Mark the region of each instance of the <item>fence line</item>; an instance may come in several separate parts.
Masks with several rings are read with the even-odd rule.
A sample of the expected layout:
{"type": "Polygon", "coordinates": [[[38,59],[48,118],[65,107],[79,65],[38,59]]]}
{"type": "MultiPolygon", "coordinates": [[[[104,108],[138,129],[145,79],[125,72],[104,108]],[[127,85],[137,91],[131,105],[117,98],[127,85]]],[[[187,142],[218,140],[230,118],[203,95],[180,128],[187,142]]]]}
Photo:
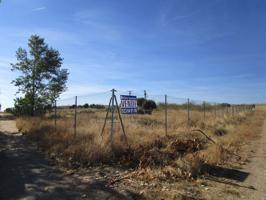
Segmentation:
{"type": "MultiPolygon", "coordinates": [[[[157,106],[157,110],[164,109],[164,117],[160,118],[161,122],[157,120],[144,122],[142,123],[154,123],[154,126],[161,123],[164,124],[165,136],[169,135],[169,131],[173,131],[177,127],[179,126],[178,121],[182,120],[181,119],[181,114],[177,112],[173,114],[173,111],[185,111],[187,116],[186,117],[186,122],[188,127],[193,126],[193,117],[197,114],[206,121],[207,117],[211,116],[215,118],[220,117],[229,116],[235,117],[238,113],[245,112],[253,110],[254,106],[247,104],[231,104],[202,101],[181,98],[166,95],[147,95],[145,90],[143,99],[151,100],[155,102],[157,106]],[[171,126],[175,128],[169,129],[171,126]]],[[[57,126],[58,117],[66,110],[70,112],[70,118],[72,115],[72,108],[73,110],[73,132],[76,137],[77,133],[77,130],[79,126],[78,119],[78,115],[82,115],[85,111],[81,109],[89,108],[94,109],[102,109],[105,113],[110,97],[110,92],[104,92],[83,96],[75,96],[74,98],[60,99],[54,102],[54,127],[55,131],[58,131],[57,126]],[[101,97],[97,99],[93,99],[96,97],[101,97]],[[95,101],[99,103],[91,103],[95,101]]],[[[119,110],[118,111],[111,110],[112,114],[111,119],[111,138],[113,137],[114,129],[114,124],[116,119],[114,115],[116,111],[117,112],[121,121],[123,117],[127,122],[130,121],[139,122],[139,119],[132,117],[127,117],[124,115],[121,116],[119,110]]],[[[95,119],[95,123],[102,123],[102,126],[105,126],[104,121],[99,118],[95,119]]],[[[112,106],[112,109],[114,109],[114,97],[111,102],[112,106]]],[[[117,95],[123,94],[119,90],[117,95]]],[[[148,113],[145,109],[143,114],[148,113]]],[[[112,92],[112,96],[115,95],[113,90],[112,92]]],[[[125,128],[123,124],[123,132],[125,128]]],[[[91,112],[88,111],[87,114],[91,112]]]]}

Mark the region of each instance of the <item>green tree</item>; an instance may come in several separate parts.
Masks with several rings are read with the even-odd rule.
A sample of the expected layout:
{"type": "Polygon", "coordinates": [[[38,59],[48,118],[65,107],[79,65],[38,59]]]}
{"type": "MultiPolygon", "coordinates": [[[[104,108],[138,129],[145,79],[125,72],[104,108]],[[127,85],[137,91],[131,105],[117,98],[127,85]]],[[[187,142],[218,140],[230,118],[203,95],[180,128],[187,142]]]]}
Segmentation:
{"type": "Polygon", "coordinates": [[[155,102],[156,101],[150,100],[148,100],[144,98],[139,98],[137,99],[137,103],[139,110],[138,108],[138,112],[143,114],[148,113],[146,114],[151,114],[153,110],[157,108],[157,106],[155,102]]]}
{"type": "Polygon", "coordinates": [[[60,94],[66,90],[66,84],[69,74],[67,70],[61,68],[63,59],[60,57],[60,53],[56,50],[48,46],[44,41],[44,39],[36,35],[32,35],[28,42],[29,51],[19,48],[16,53],[17,63],[11,64],[12,68],[12,71],[19,71],[20,75],[16,79],[11,82],[18,87],[18,93],[25,95],[15,101],[18,103],[20,108],[24,105],[24,101],[26,107],[30,107],[30,114],[35,115],[36,111],[45,107],[53,102],[58,98],[60,94]]]}

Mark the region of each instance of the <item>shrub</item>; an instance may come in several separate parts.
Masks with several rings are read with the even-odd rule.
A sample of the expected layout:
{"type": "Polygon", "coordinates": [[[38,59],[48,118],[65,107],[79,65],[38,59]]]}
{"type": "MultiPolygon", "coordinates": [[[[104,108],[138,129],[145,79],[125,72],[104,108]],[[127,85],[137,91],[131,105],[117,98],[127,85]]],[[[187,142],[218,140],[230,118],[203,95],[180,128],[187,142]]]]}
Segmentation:
{"type": "Polygon", "coordinates": [[[77,106],[74,104],[70,106],[69,105],[69,109],[73,109],[77,106]]]}
{"type": "Polygon", "coordinates": [[[157,108],[157,106],[155,102],[156,101],[151,100],[147,100],[143,98],[138,98],[137,101],[138,109],[138,113],[141,114],[151,114],[153,110],[157,108]]]}
{"type": "Polygon", "coordinates": [[[87,103],[86,102],[83,106],[83,108],[89,108],[89,104],[87,103]]]}
{"type": "Polygon", "coordinates": [[[8,113],[14,114],[15,111],[14,108],[7,108],[6,107],[5,112],[8,113]]]}
{"type": "Polygon", "coordinates": [[[92,104],[88,107],[98,109],[105,109],[105,106],[104,105],[96,104],[92,104]]]}

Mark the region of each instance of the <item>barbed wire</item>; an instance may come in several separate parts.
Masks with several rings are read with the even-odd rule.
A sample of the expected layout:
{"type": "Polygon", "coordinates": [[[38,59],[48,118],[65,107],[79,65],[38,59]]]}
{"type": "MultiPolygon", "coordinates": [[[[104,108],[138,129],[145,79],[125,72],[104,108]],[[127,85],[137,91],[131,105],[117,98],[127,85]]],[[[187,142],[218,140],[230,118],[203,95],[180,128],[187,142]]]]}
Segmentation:
{"type": "MultiPolygon", "coordinates": [[[[116,90],[116,94],[117,96],[122,95],[129,95],[136,96],[140,98],[145,98],[145,91],[147,92],[146,94],[146,98],[150,100],[154,100],[156,102],[160,103],[164,103],[165,101],[165,95],[167,95],[167,100],[169,104],[185,104],[188,102],[188,98],[191,104],[201,105],[206,104],[213,105],[217,105],[225,103],[226,102],[218,102],[203,100],[195,99],[191,98],[181,97],[165,94],[155,94],[146,90],[141,91],[137,90],[130,89],[128,90],[116,90]]],[[[80,95],[77,95],[77,98],[84,103],[85,103],[85,99],[86,100],[89,102],[97,104],[97,103],[102,104],[108,104],[111,94],[111,90],[107,90],[109,91],[98,92],[80,95]]],[[[73,97],[61,98],[57,99],[57,102],[61,104],[70,104],[68,105],[74,104],[75,100],[75,96],[71,96],[73,97]]],[[[230,103],[230,105],[237,105],[239,104],[234,104],[230,103]]]]}

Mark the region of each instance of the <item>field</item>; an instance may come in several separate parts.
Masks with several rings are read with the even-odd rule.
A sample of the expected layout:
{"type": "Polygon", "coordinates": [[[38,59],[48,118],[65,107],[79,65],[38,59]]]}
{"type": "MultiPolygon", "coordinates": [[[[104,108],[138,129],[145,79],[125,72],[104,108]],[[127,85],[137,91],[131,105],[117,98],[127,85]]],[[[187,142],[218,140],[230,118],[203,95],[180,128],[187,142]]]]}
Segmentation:
{"type": "Polygon", "coordinates": [[[259,111],[266,111],[266,104],[257,104],[256,106],[256,110],[259,111]]]}
{"type": "MultiPolygon", "coordinates": [[[[130,191],[135,194],[139,194],[136,199],[182,199],[186,198],[203,199],[215,199],[221,195],[227,198],[229,189],[206,180],[210,172],[212,178],[216,167],[234,168],[239,167],[248,160],[242,148],[259,135],[261,131],[265,115],[261,109],[248,107],[240,107],[234,110],[230,108],[221,109],[208,109],[205,113],[199,109],[191,109],[189,115],[189,122],[187,110],[179,107],[169,106],[167,110],[167,133],[166,131],[165,108],[161,106],[154,110],[152,114],[142,115],[123,115],[122,117],[125,127],[127,142],[123,138],[122,130],[116,112],[115,119],[113,145],[110,144],[110,118],[101,137],[101,133],[107,109],[87,109],[81,108],[77,109],[77,131],[75,136],[74,127],[74,109],[58,108],[55,128],[54,111],[40,117],[21,117],[16,119],[17,126],[22,133],[42,150],[46,152],[64,168],[67,174],[78,174],[81,178],[90,176],[119,191],[130,191]]],[[[234,189],[234,194],[239,195],[239,191],[234,189]]]]}
{"type": "Polygon", "coordinates": [[[121,126],[116,112],[115,117],[113,143],[111,146],[110,141],[110,120],[109,118],[102,136],[101,134],[106,113],[105,109],[78,109],[77,113],[77,127],[76,136],[74,133],[74,109],[58,109],[56,125],[55,131],[53,112],[42,117],[28,118],[21,118],[17,119],[17,126],[21,131],[32,139],[38,142],[39,146],[53,156],[64,161],[64,164],[71,167],[83,166],[89,166],[101,164],[121,164],[135,169],[164,167],[168,166],[177,165],[177,168],[185,168],[178,172],[177,176],[195,176],[200,172],[202,164],[206,162],[213,164],[223,162],[227,151],[235,152],[237,147],[234,143],[238,143],[241,137],[234,134],[239,126],[253,114],[251,110],[243,109],[233,113],[227,110],[217,110],[216,113],[212,110],[205,113],[205,118],[203,111],[193,110],[190,111],[190,120],[188,120],[187,110],[172,108],[168,108],[167,113],[167,131],[166,133],[165,112],[164,108],[159,108],[150,115],[144,115],[124,116],[122,117],[125,128],[127,142],[123,136],[121,126]],[[187,159],[194,159],[190,164],[196,166],[183,166],[187,159]],[[212,138],[208,140],[208,135],[212,138]],[[216,141],[214,145],[212,139],[216,141]],[[203,133],[196,130],[200,129],[203,133]]]}
{"type": "Polygon", "coordinates": [[[102,178],[110,184],[139,193],[147,199],[173,198],[188,187],[193,187],[193,192],[184,196],[211,199],[210,194],[204,192],[196,193],[198,185],[194,180],[201,184],[201,177],[209,171],[211,166],[231,166],[233,162],[241,163],[245,161],[245,156],[239,156],[242,146],[257,136],[264,120],[264,112],[260,109],[255,111],[250,107],[240,107],[234,110],[227,108],[214,110],[210,109],[205,112],[198,109],[191,109],[189,115],[189,122],[187,110],[183,108],[169,107],[167,111],[167,131],[166,133],[165,107],[159,107],[150,115],[123,115],[122,117],[127,138],[127,143],[124,139],[117,112],[115,116],[113,146],[110,142],[110,116],[102,136],[101,134],[106,113],[106,109],[77,109],[77,125],[76,136],[74,130],[74,116],[75,110],[63,108],[57,110],[56,130],[55,127],[54,112],[48,113],[42,117],[23,117],[16,120],[17,126],[28,138],[37,143],[40,148],[46,152],[63,166],[73,169],[86,168],[92,169],[100,167],[100,173],[106,174],[102,178]],[[121,173],[118,177],[113,175],[118,171],[121,173]],[[184,184],[183,180],[189,181],[184,184]],[[126,180],[130,180],[129,184],[126,180]]]}

